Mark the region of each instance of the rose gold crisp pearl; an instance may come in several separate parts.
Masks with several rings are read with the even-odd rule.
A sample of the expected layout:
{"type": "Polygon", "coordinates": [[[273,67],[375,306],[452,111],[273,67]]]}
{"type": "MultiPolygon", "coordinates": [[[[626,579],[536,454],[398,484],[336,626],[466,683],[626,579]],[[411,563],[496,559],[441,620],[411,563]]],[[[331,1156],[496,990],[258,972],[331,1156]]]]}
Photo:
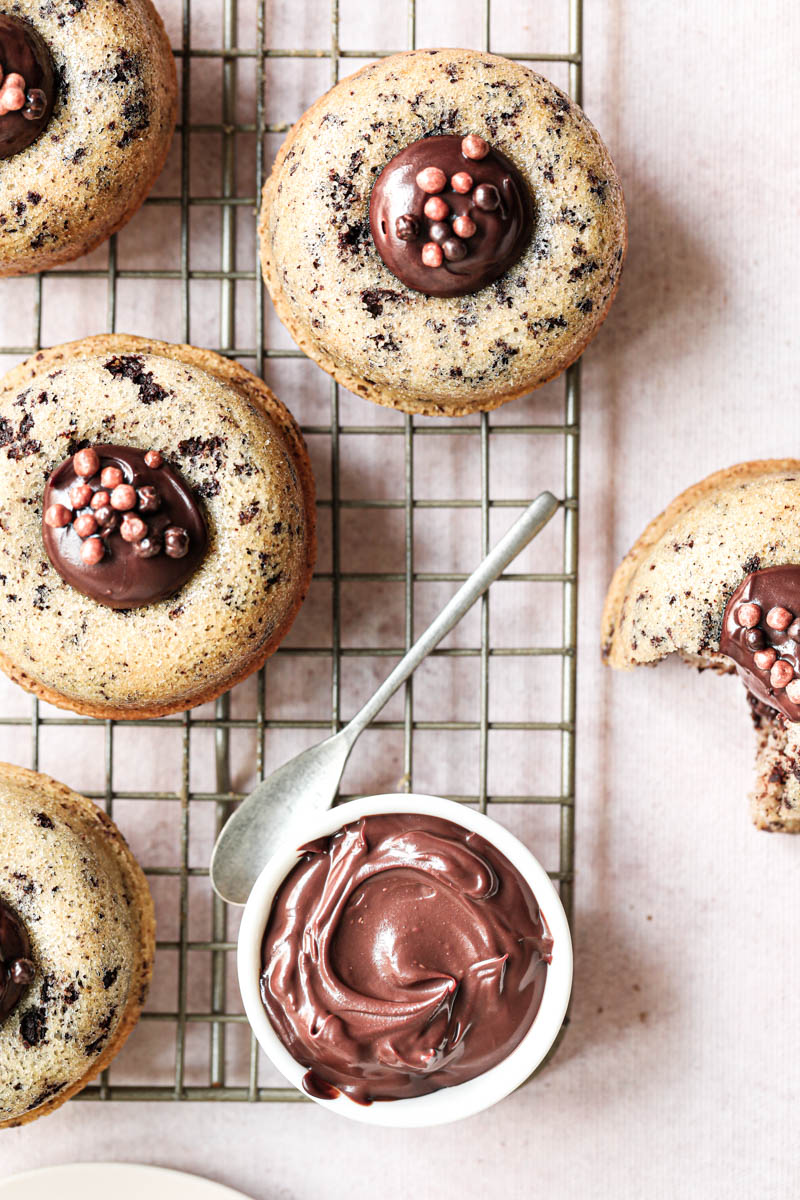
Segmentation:
{"type": "Polygon", "coordinates": [[[750,629],[755,627],[761,619],[762,611],[760,605],[753,603],[743,603],[736,608],[735,616],[738,623],[742,627],[750,629]]]}
{"type": "Polygon", "coordinates": [[[92,489],[86,484],[79,484],[70,489],[69,495],[70,501],[74,509],[79,509],[88,506],[93,496],[92,489]]]}
{"type": "Polygon", "coordinates": [[[469,238],[473,236],[476,231],[476,226],[473,220],[465,214],[456,218],[452,223],[453,231],[461,238],[469,238]]]}
{"type": "Polygon", "coordinates": [[[96,533],[98,528],[98,523],[93,515],[86,513],[77,517],[74,522],[74,528],[79,537],[84,538],[90,537],[96,533]]]}
{"type": "Polygon", "coordinates": [[[147,531],[147,527],[144,521],[134,515],[128,515],[123,519],[120,529],[120,533],[123,539],[128,542],[134,542],[141,541],[147,531]]]}
{"type": "Polygon", "coordinates": [[[489,152],[489,144],[482,138],[477,135],[470,134],[463,138],[461,144],[461,150],[463,155],[467,158],[473,160],[479,160],[485,157],[489,152]]]}
{"type": "Polygon", "coordinates": [[[73,468],[78,476],[85,479],[92,477],[100,469],[100,460],[95,450],[90,447],[77,452],[73,459],[73,468]]]}
{"type": "Polygon", "coordinates": [[[91,537],[84,542],[80,552],[82,561],[87,565],[95,565],[100,562],[104,555],[105,551],[103,543],[99,537],[91,537]]]}
{"type": "Polygon", "coordinates": [[[431,166],[423,169],[416,175],[416,183],[422,191],[431,194],[439,193],[443,190],[447,182],[446,174],[440,169],[436,167],[431,166]]]}
{"type": "Polygon", "coordinates": [[[422,247],[421,258],[424,265],[430,267],[435,268],[441,266],[443,259],[443,254],[441,248],[433,242],[428,242],[422,247]]]}
{"type": "Polygon", "coordinates": [[[159,451],[151,450],[146,453],[144,457],[145,464],[152,469],[157,469],[161,467],[163,463],[163,458],[159,451]]]}
{"type": "Polygon", "coordinates": [[[458,172],[451,177],[451,186],[453,190],[460,194],[465,194],[469,192],[473,185],[473,180],[471,175],[466,172],[458,172]]]}
{"type": "Polygon", "coordinates": [[[57,528],[64,527],[70,523],[72,519],[72,512],[62,504],[53,504],[48,507],[44,514],[44,520],[45,524],[53,528],[57,528]]]}
{"type": "Polygon", "coordinates": [[[766,624],[771,628],[777,631],[785,631],[792,622],[793,618],[793,614],[786,609],[780,606],[776,606],[769,610],[766,617],[766,624]]]}
{"type": "Polygon", "coordinates": [[[426,202],[423,209],[425,216],[434,221],[440,221],[445,219],[449,213],[449,207],[445,201],[439,196],[432,196],[426,202]]]}
{"type": "Polygon", "coordinates": [[[114,466],[110,466],[103,469],[100,479],[101,483],[105,488],[112,489],[122,484],[124,479],[123,471],[119,468],[114,466]]]}
{"type": "Polygon", "coordinates": [[[90,503],[90,506],[93,510],[109,504],[110,500],[110,493],[106,490],[101,489],[93,493],[90,503]]]}
{"type": "Polygon", "coordinates": [[[133,486],[128,484],[121,484],[113,488],[110,497],[110,506],[118,511],[128,511],[136,506],[137,499],[135,490],[133,486]]]}
{"type": "Polygon", "coordinates": [[[800,679],[793,679],[786,687],[786,696],[793,704],[800,704],[800,679]]]}
{"type": "Polygon", "coordinates": [[[770,673],[770,685],[774,688],[784,688],[794,677],[794,672],[792,666],[785,660],[779,659],[772,667],[770,673]]]}
{"type": "Polygon", "coordinates": [[[761,670],[766,670],[770,668],[777,658],[777,654],[775,650],[770,648],[758,651],[754,655],[754,662],[757,668],[761,670]]]}

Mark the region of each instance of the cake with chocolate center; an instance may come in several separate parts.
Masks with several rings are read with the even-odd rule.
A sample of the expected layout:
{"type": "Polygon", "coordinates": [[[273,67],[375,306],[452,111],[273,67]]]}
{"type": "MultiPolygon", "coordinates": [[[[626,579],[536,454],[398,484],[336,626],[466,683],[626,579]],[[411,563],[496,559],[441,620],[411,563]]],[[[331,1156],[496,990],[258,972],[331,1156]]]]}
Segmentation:
{"type": "Polygon", "coordinates": [[[111,334],[43,351],[10,372],[0,383],[0,666],[17,682],[52,703],[97,717],[160,716],[211,700],[259,667],[287,633],[309,586],[316,545],[313,479],[304,442],[290,414],[263,382],[238,365],[208,351],[111,334]]]}
{"type": "Polygon", "coordinates": [[[311,107],[287,135],[264,189],[260,223],[261,265],[276,311],[302,350],[356,395],[413,413],[450,417],[495,407],[552,379],[578,358],[606,316],[618,286],[627,242],[625,209],[619,180],[605,146],[581,109],[549,81],[518,62],[471,50],[439,49],[391,55],[347,77],[311,107]]]}

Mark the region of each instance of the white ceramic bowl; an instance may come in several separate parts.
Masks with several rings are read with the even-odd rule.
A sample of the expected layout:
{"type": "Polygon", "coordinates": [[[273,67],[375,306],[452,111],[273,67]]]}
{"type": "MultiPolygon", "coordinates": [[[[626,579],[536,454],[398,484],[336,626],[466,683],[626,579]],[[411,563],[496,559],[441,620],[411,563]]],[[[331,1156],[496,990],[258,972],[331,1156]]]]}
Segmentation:
{"type": "Polygon", "coordinates": [[[518,1046],[501,1063],[469,1081],[419,1097],[359,1105],[343,1094],[333,1100],[313,1099],[334,1112],[363,1123],[400,1128],[426,1127],[451,1122],[476,1114],[507,1096],[526,1080],[547,1055],[559,1032],[568,1006],[572,980],[572,949],[568,923],[557,892],[542,865],[514,835],[490,818],[470,808],[445,799],[421,795],[398,794],[367,797],[343,804],[310,821],[306,827],[293,831],[293,841],[273,856],[256,881],[245,908],[238,939],[238,976],[246,1014],[259,1043],[276,1068],[301,1091],[306,1068],[292,1057],[273,1030],[260,996],[261,945],[275,893],[300,856],[296,846],[333,834],[347,824],[369,815],[393,813],[421,814],[448,820],[482,836],[505,855],[527,881],[536,898],[553,939],[553,951],[540,1008],[530,1028],[518,1046]]]}

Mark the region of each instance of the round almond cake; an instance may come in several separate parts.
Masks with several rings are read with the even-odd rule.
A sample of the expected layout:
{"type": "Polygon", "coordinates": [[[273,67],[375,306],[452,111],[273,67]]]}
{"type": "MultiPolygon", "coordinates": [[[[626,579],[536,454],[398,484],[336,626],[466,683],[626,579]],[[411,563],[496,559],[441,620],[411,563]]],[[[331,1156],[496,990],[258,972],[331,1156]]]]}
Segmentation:
{"type": "Polygon", "coordinates": [[[0,385],[0,665],[14,680],[51,703],[96,717],[156,717],[209,701],[258,668],[286,634],[307,592],[316,551],[313,479],[303,439],[289,412],[261,381],[240,366],[206,350],[111,334],[43,351],[11,371],[0,385]]]}
{"type": "Polygon", "coordinates": [[[486,53],[452,49],[415,51],[382,59],[347,77],[314,104],[289,132],[264,189],[260,229],[263,272],[278,314],[301,349],[350,390],[373,401],[414,413],[452,416],[495,407],[554,378],[579,356],[603,321],[618,286],[627,240],[623,194],[609,154],[584,112],[550,82],[519,63],[486,53]]]}
{"type": "Polygon", "coordinates": [[[0,277],[45,270],[83,255],[114,233],[137,211],[165,163],[175,125],[177,101],[176,66],[161,19],[149,0],[18,0],[0,5],[0,277]]]}
{"type": "Polygon", "coordinates": [[[145,877],[115,824],[89,800],[47,776],[7,764],[0,764],[0,1128],[26,1123],[57,1108],[107,1066],[129,1036],[141,1012],[152,971],[155,942],[154,908],[145,877]]]}

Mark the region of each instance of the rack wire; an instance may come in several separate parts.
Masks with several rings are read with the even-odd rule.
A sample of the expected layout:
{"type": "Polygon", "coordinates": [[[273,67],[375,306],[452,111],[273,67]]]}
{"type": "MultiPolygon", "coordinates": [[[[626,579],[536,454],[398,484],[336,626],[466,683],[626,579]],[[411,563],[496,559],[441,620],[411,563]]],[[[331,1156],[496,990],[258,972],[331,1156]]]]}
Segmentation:
{"type": "MultiPolygon", "coordinates": [[[[36,769],[50,766],[49,738],[69,738],[71,755],[85,758],[102,737],[103,786],[82,788],[115,816],[139,853],[156,896],[160,930],[157,964],[167,964],[139,1028],[121,1056],[80,1098],[87,1100],[302,1100],[273,1076],[246,1025],[234,980],[236,915],[209,892],[206,851],[243,791],[241,755],[256,759],[250,783],[301,747],[343,727],[349,665],[371,667],[377,682],[414,639],[422,589],[433,587],[433,612],[468,571],[420,570],[418,522],[478,511],[481,536],[468,546],[468,568],[491,547],[490,524],[507,510],[521,509],[541,487],[559,488],[556,479],[535,477],[528,497],[505,496],[493,468],[519,439],[550,463],[554,442],[561,448],[562,514],[558,570],[507,572],[478,606],[477,639],[467,630],[458,645],[449,640],[432,656],[444,669],[478,663],[478,680],[466,699],[478,709],[468,721],[437,709],[436,718],[419,716],[420,694],[409,680],[394,715],[374,723],[373,729],[402,740],[395,790],[446,790],[429,786],[431,754],[419,751],[423,735],[436,736],[436,758],[452,765],[462,750],[442,749],[461,734],[478,742],[474,789],[450,796],[511,822],[542,856],[530,818],[545,811],[556,816],[552,870],[570,921],[573,897],[580,363],[558,382],[560,419],[542,420],[540,406],[518,402],[500,414],[440,422],[376,410],[355,423],[345,417],[364,413],[326,376],[327,415],[302,425],[330,487],[318,506],[328,545],[313,586],[330,596],[330,636],[324,645],[293,635],[258,676],[212,706],[161,721],[97,721],[70,716],[6,688],[0,722],[7,756],[36,769]],[[549,586],[557,590],[559,638],[543,646],[494,636],[489,611],[498,589],[549,586]],[[402,518],[402,570],[388,570],[380,557],[349,570],[342,523],[354,514],[402,518]],[[330,665],[330,715],[271,714],[272,680],[282,661],[294,672],[330,665]],[[116,779],[121,737],[134,732],[145,759],[160,755],[156,740],[165,729],[179,745],[176,786],[135,790],[116,779]],[[548,690],[558,695],[559,712],[553,720],[511,720],[492,717],[490,679],[510,660],[525,673],[525,684],[539,699],[548,690]],[[480,490],[469,496],[419,496],[414,463],[432,438],[438,463],[451,466],[476,442],[480,490]],[[557,740],[554,786],[544,790],[492,788],[490,740],[503,736],[503,754],[537,762],[542,739],[557,740]],[[366,646],[353,644],[347,628],[344,593],[355,584],[376,588],[382,603],[393,584],[402,589],[402,605],[376,629],[366,646]],[[402,496],[360,496],[350,477],[344,482],[345,448],[361,442],[402,475],[402,496]],[[212,785],[203,790],[196,781],[195,761],[213,737],[212,785]],[[141,833],[149,823],[160,831],[168,820],[174,861],[141,833]],[[550,663],[557,669],[542,686],[541,674],[550,663]],[[514,410],[535,418],[520,422],[514,410]]],[[[406,45],[365,49],[342,46],[340,0],[330,2],[328,46],[317,48],[277,48],[270,44],[267,0],[223,0],[220,46],[194,45],[193,0],[181,0],[180,43],[174,49],[183,81],[177,141],[179,188],[175,194],[155,194],[144,206],[152,227],[166,239],[168,214],[178,212],[180,227],[177,266],[152,269],[120,265],[119,234],[106,245],[104,267],[91,260],[36,277],[29,312],[33,332],[28,344],[0,345],[0,355],[12,360],[39,350],[47,324],[48,280],[105,281],[106,329],[117,330],[120,288],[127,281],[152,288],[177,286],[180,297],[180,340],[191,342],[202,289],[218,288],[219,352],[245,361],[270,381],[286,362],[305,359],[275,334],[254,253],[243,270],[237,247],[251,245],[268,155],[292,121],[268,121],[265,94],[268,71],[276,61],[323,60],[333,85],[352,60],[368,60],[416,46],[419,12],[414,0],[406,4],[406,45]],[[219,216],[219,266],[200,270],[191,260],[194,220],[212,210],[219,216]],[[221,120],[198,121],[192,79],[211,64],[221,69],[221,120]],[[209,134],[221,140],[218,194],[210,194],[210,175],[198,179],[192,146],[209,134]],[[240,344],[241,290],[255,311],[251,345],[240,344]],[[237,170],[243,138],[253,147],[255,171],[243,183],[237,170]],[[251,71],[252,110],[242,118],[240,81],[243,70],[251,71]],[[255,42],[237,41],[244,21],[255,25],[255,42]]],[[[581,102],[583,19],[582,0],[563,0],[568,17],[568,50],[520,52],[493,45],[491,0],[483,0],[480,47],[535,64],[565,64],[572,99],[581,102]]],[[[427,689],[450,704],[462,685],[435,674],[427,689]]],[[[364,680],[358,676],[353,711],[366,696],[364,680]]],[[[513,628],[514,603],[501,608],[513,628]]],[[[72,782],[64,753],[59,773],[72,782]]],[[[450,44],[462,44],[457,30],[450,30],[450,44]]]]}

